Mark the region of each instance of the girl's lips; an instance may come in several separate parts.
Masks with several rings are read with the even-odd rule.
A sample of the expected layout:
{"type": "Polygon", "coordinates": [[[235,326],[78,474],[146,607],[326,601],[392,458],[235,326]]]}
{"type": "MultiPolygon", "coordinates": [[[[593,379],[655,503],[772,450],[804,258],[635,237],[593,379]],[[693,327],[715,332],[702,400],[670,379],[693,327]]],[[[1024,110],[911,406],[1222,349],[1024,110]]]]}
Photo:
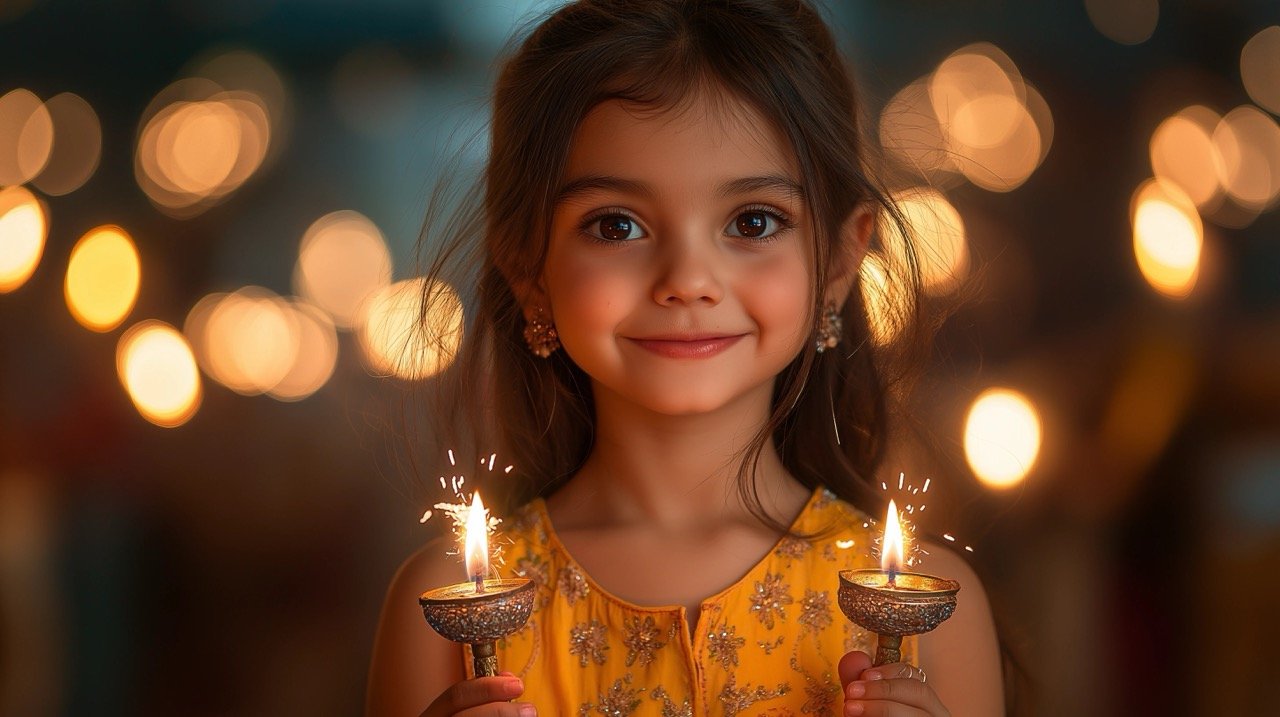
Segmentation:
{"type": "Polygon", "coordinates": [[[686,359],[706,358],[719,354],[742,338],[745,334],[730,336],[717,336],[682,338],[630,338],[636,345],[658,355],[669,358],[686,359]]]}

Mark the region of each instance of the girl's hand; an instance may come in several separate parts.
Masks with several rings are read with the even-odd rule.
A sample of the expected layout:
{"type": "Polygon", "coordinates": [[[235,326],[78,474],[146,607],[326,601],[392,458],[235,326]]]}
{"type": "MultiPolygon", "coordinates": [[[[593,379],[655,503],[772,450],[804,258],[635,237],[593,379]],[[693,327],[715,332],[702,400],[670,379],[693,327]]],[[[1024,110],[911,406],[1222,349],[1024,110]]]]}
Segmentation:
{"type": "Polygon", "coordinates": [[[849,717],[949,717],[950,713],[927,683],[927,676],[923,670],[901,662],[872,667],[872,659],[866,652],[854,651],[846,654],[841,660],[838,667],[845,699],[843,714],[849,717]]]}
{"type": "Polygon", "coordinates": [[[516,703],[508,701],[521,695],[524,689],[522,681],[510,672],[501,672],[498,676],[477,678],[461,681],[449,687],[422,713],[421,717],[536,717],[536,711],[533,705],[528,703],[516,703]]]}

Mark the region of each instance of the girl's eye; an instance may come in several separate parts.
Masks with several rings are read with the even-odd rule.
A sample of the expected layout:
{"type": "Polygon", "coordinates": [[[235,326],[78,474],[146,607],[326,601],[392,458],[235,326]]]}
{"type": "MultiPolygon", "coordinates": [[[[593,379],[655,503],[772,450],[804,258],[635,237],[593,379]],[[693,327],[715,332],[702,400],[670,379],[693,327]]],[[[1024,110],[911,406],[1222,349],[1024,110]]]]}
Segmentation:
{"type": "Polygon", "coordinates": [[[763,239],[771,237],[780,231],[789,228],[789,222],[782,216],[774,212],[761,209],[750,209],[737,215],[729,228],[729,235],[749,239],[763,239]]]}
{"type": "Polygon", "coordinates": [[[628,216],[620,214],[610,214],[591,218],[586,223],[585,230],[591,235],[598,239],[609,242],[622,242],[642,238],[644,235],[637,222],[628,216]]]}

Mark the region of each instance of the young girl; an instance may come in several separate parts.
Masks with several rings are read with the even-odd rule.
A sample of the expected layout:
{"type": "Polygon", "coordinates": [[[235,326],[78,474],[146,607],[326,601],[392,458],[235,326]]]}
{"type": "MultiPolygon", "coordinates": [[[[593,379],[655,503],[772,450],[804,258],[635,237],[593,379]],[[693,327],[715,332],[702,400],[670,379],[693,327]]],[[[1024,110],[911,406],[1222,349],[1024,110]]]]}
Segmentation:
{"type": "Polygon", "coordinates": [[[529,624],[497,647],[502,676],[469,679],[468,655],[427,628],[416,597],[427,588],[461,581],[464,571],[439,540],[409,558],[392,582],[375,644],[368,703],[370,715],[991,715],[1003,712],[999,654],[981,583],[963,561],[939,545],[928,545],[927,571],[957,579],[962,587],[954,617],[930,634],[904,640],[904,662],[872,667],[875,637],[848,622],[836,606],[839,569],[876,566],[867,516],[884,514],[884,493],[871,488],[884,444],[888,398],[883,357],[871,345],[857,277],[879,212],[893,210],[866,175],[853,88],[827,26],[804,0],[582,0],[563,7],[538,26],[504,67],[494,97],[491,153],[485,179],[475,323],[458,377],[499,428],[495,446],[519,468],[513,512],[503,525],[508,571],[534,580],[538,596],[529,624]]]}

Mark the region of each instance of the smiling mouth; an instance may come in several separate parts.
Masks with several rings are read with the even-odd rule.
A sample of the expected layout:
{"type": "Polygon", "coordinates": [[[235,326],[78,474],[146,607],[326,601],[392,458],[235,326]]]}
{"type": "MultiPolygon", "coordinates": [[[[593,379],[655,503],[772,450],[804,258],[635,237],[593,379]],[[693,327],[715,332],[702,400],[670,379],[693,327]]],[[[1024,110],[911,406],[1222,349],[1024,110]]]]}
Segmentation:
{"type": "Polygon", "coordinates": [[[747,334],[724,336],[660,337],[638,338],[628,338],[631,342],[648,351],[667,358],[688,359],[708,358],[716,355],[727,349],[747,334]]]}

